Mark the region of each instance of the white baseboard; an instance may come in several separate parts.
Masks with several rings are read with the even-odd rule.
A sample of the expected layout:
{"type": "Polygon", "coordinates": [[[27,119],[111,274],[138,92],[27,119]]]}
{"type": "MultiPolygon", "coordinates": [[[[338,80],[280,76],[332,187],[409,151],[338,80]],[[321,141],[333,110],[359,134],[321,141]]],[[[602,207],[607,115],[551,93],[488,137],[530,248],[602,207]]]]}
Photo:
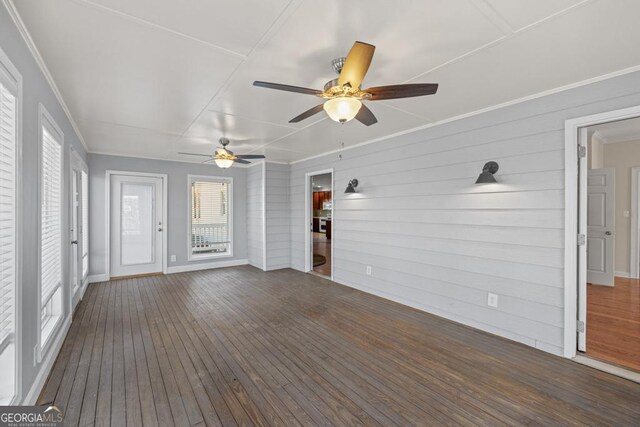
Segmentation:
{"type": "Polygon", "coordinates": [[[630,273],[628,272],[618,271],[616,271],[614,272],[615,276],[624,278],[628,278],[630,277],[630,273]]]}
{"type": "Polygon", "coordinates": [[[169,267],[167,272],[169,274],[185,272],[204,270],[226,267],[245,265],[249,265],[248,259],[240,259],[236,260],[216,261],[212,262],[192,264],[188,265],[169,267]]]}
{"type": "Polygon", "coordinates": [[[63,343],[71,325],[72,317],[70,314],[66,319],[55,340],[49,350],[47,355],[40,365],[39,371],[29,391],[22,401],[22,405],[30,406],[35,404],[44,386],[55,361],[61,349],[63,343]]]}
{"type": "Polygon", "coordinates": [[[107,274],[98,274],[96,275],[89,275],[87,279],[87,280],[89,284],[94,283],[109,281],[111,277],[107,274]]]}

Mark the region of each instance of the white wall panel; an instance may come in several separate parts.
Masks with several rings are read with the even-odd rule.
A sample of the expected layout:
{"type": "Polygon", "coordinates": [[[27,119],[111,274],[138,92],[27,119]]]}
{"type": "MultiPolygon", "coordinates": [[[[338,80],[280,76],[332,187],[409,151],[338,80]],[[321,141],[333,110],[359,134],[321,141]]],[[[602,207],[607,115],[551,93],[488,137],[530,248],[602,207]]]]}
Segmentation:
{"type": "Polygon", "coordinates": [[[266,228],[267,243],[266,254],[266,269],[271,270],[283,268],[288,268],[290,264],[289,250],[290,246],[290,216],[291,208],[289,199],[290,189],[289,172],[290,168],[288,165],[271,163],[266,163],[266,228]]]}
{"type": "Polygon", "coordinates": [[[304,270],[305,197],[304,192],[305,173],[316,170],[335,168],[335,186],[333,226],[335,281],[560,355],[563,343],[564,231],[564,123],[567,119],[640,104],[640,73],[633,73],[395,137],[344,151],[339,161],[337,152],[291,165],[290,183],[291,267],[304,270]],[[498,184],[476,185],[475,181],[486,161],[499,161],[498,184]],[[358,194],[346,195],[341,191],[353,177],[359,179],[358,194]],[[499,294],[499,308],[487,307],[487,292],[499,294]],[[372,276],[365,275],[366,266],[372,266],[372,276]]]}
{"type": "Polygon", "coordinates": [[[264,248],[264,230],[265,225],[264,216],[264,176],[265,164],[261,164],[247,168],[247,236],[248,240],[247,244],[249,264],[261,269],[265,269],[264,248]]]}

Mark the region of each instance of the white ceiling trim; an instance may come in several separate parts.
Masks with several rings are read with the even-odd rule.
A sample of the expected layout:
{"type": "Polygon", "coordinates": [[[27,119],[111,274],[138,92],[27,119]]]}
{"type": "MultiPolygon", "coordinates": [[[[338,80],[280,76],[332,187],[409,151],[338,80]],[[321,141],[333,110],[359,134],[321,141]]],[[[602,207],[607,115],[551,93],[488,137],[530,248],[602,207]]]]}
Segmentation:
{"type": "Polygon", "coordinates": [[[573,89],[620,76],[640,71],[640,65],[599,76],[545,91],[492,106],[439,121],[420,126],[378,138],[366,141],[346,147],[330,151],[320,154],[289,162],[291,165],[307,161],[313,159],[349,150],[414,132],[438,126],[496,110],[510,106],[573,89]]]}
{"type": "MultiPolygon", "coordinates": [[[[484,50],[507,41],[519,34],[530,30],[543,23],[563,15],[577,8],[582,7],[595,0],[585,0],[530,24],[522,28],[515,31],[505,32],[504,24],[500,22],[501,15],[496,10],[492,15],[489,9],[493,10],[493,8],[482,0],[471,0],[472,4],[495,25],[498,29],[504,33],[504,36],[499,38],[450,60],[438,65],[407,80],[401,83],[408,83],[427,75],[437,70],[480,52],[484,50]]],[[[501,21],[508,22],[503,17],[501,21]]]]}
{"type": "Polygon", "coordinates": [[[602,144],[607,145],[618,143],[635,142],[640,140],[640,136],[629,136],[611,139],[606,137],[598,130],[593,133],[592,138],[601,142],[602,144]]]}
{"type": "Polygon", "coordinates": [[[88,0],[74,0],[74,1],[93,8],[122,18],[136,23],[170,33],[179,37],[193,41],[215,49],[221,52],[241,58],[244,60],[247,56],[243,54],[217,45],[166,27],[148,21],[120,11],[93,2],[88,0]]]}
{"type": "Polygon", "coordinates": [[[528,30],[538,25],[547,21],[552,20],[569,12],[573,10],[584,6],[589,3],[593,2],[595,0],[584,0],[581,2],[577,3],[557,12],[543,18],[537,21],[525,26],[522,28],[516,31],[516,33],[520,33],[528,30]]]}
{"type": "Polygon", "coordinates": [[[12,0],[2,0],[4,5],[24,40],[26,44],[54,94],[60,104],[77,136],[87,153],[89,149],[65,101],[55,82],[26,27],[19,15],[12,0]]]}
{"type": "Polygon", "coordinates": [[[471,0],[472,4],[487,18],[506,35],[511,34],[515,32],[515,30],[509,22],[492,6],[484,0],[471,0]]]}
{"type": "MultiPolygon", "coordinates": [[[[275,32],[300,5],[302,0],[291,0],[285,8],[264,33],[257,42],[237,66],[221,86],[210,99],[201,111],[191,122],[183,132],[182,137],[187,134],[192,127],[208,112],[211,111],[210,107],[219,96],[225,93],[231,84],[235,76],[243,66],[254,51],[260,46],[268,41],[272,37],[275,32]]],[[[79,0],[83,2],[87,0],[79,0]]]]}

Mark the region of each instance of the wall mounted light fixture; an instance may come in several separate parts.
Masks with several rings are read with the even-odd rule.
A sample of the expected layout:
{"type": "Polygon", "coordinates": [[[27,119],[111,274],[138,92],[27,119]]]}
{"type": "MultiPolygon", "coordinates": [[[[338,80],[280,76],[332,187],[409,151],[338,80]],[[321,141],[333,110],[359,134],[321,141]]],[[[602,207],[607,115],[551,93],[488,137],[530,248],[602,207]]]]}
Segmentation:
{"type": "Polygon", "coordinates": [[[495,183],[497,182],[494,176],[494,174],[498,171],[499,167],[498,163],[494,161],[490,161],[485,164],[481,173],[475,183],[478,184],[491,183],[495,183]]]}
{"type": "Polygon", "coordinates": [[[356,188],[358,185],[358,180],[356,179],[351,179],[349,182],[347,187],[344,193],[356,193],[356,188]]]}

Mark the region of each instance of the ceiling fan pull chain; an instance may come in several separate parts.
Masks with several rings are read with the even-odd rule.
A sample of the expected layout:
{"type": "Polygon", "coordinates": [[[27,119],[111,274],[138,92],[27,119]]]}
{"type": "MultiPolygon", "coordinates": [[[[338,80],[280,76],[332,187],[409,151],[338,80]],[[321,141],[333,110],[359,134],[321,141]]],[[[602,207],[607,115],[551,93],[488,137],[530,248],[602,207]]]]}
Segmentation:
{"type": "Polygon", "coordinates": [[[344,149],[343,132],[344,127],[343,129],[344,122],[340,124],[343,125],[340,127],[339,138],[340,149],[338,159],[341,160],[342,160],[342,153],[344,149]]]}

